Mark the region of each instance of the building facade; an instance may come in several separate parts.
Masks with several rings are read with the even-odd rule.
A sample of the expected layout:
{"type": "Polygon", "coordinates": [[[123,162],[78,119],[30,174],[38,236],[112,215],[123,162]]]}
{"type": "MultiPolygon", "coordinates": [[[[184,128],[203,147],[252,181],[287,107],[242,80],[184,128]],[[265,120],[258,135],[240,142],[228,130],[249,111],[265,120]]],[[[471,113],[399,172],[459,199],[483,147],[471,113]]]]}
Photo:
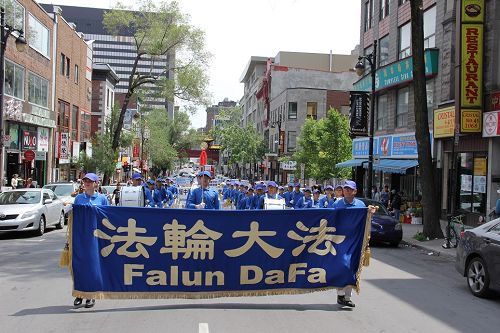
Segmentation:
{"type": "MultiPolygon", "coordinates": [[[[466,214],[468,222],[486,215],[494,205],[498,196],[496,192],[500,185],[500,168],[495,161],[494,152],[498,153],[498,133],[489,138],[483,137],[481,124],[484,111],[497,110],[493,102],[499,87],[499,43],[498,39],[499,23],[493,19],[500,14],[500,5],[495,1],[486,0],[481,8],[484,16],[484,38],[479,37],[481,44],[484,40],[484,55],[469,54],[469,61],[474,61],[474,71],[481,65],[483,69],[469,77],[477,78],[475,82],[469,83],[481,87],[479,96],[474,89],[475,106],[463,104],[462,95],[469,94],[471,90],[464,89],[463,70],[469,70],[468,66],[458,66],[467,54],[463,49],[471,41],[477,42],[478,37],[463,39],[464,26],[461,3],[467,6],[468,1],[440,0],[423,0],[424,18],[425,73],[427,78],[427,105],[433,157],[438,177],[436,189],[441,195],[441,207],[443,215],[448,212],[460,212],[466,214]]],[[[378,42],[376,67],[374,157],[374,185],[379,186],[387,185],[391,188],[405,192],[409,200],[416,199],[421,193],[419,180],[417,144],[415,137],[414,97],[412,88],[413,70],[411,43],[411,23],[410,0],[361,0],[360,50],[366,55],[372,53],[374,41],[378,42]]],[[[368,139],[360,138],[353,141],[353,160],[347,161],[342,165],[355,167],[355,174],[362,180],[368,154],[368,139]]],[[[372,77],[368,74],[355,83],[353,90],[370,91],[372,77]]],[[[473,24],[483,24],[475,15],[473,24]]]]}

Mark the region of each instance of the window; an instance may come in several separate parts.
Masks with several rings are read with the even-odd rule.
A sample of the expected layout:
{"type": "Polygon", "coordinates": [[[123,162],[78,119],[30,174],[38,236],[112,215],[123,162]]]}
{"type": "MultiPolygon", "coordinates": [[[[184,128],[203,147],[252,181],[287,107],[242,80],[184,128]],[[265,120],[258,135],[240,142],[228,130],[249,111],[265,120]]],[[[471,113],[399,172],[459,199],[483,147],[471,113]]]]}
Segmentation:
{"type": "Polygon", "coordinates": [[[48,108],[49,93],[48,90],[48,80],[41,77],[32,73],[29,73],[29,95],[28,100],[30,103],[38,105],[43,107],[48,108]]]}
{"type": "Polygon", "coordinates": [[[78,123],[79,109],[77,106],[73,106],[72,108],[71,117],[71,139],[74,141],[78,141],[78,123]]]}
{"type": "MultiPolygon", "coordinates": [[[[368,61],[367,60],[363,60],[365,67],[364,75],[365,75],[371,72],[371,67],[368,61]]],[[[373,51],[373,45],[370,46],[364,49],[364,51],[363,55],[366,56],[372,53],[373,51]]]]}
{"type": "Polygon", "coordinates": [[[66,72],[65,74],[68,79],[70,76],[70,60],[67,56],[66,58],[66,72]]]}
{"type": "Polygon", "coordinates": [[[387,116],[388,100],[387,95],[382,95],[378,97],[377,114],[377,130],[383,130],[387,128],[387,116]]]}
{"type": "Polygon", "coordinates": [[[486,214],[487,172],[487,153],[477,152],[469,152],[467,153],[460,153],[456,154],[458,165],[457,173],[460,186],[460,191],[454,196],[460,210],[468,212],[476,212],[482,214],[486,214]]]}
{"type": "Polygon", "coordinates": [[[35,16],[29,15],[29,30],[28,37],[29,45],[43,55],[49,59],[50,38],[49,34],[49,30],[34,17],[35,16]]]}
{"type": "Polygon", "coordinates": [[[78,65],[75,64],[74,80],[76,81],[74,81],[77,85],[79,82],[79,69],[78,65]]]}
{"type": "Polygon", "coordinates": [[[317,118],[317,103],[315,102],[307,102],[307,114],[306,118],[316,120],[317,118]]]}
{"type": "Polygon", "coordinates": [[[373,0],[365,2],[364,7],[364,19],[365,17],[364,26],[364,30],[365,32],[369,30],[373,27],[373,13],[374,11],[373,0]]]}
{"type": "Polygon", "coordinates": [[[295,152],[296,148],[296,142],[297,132],[295,131],[288,131],[287,142],[287,151],[290,152],[295,152]]]}
{"type": "Polygon", "coordinates": [[[402,59],[407,57],[411,55],[411,24],[410,22],[406,24],[399,28],[399,59],[402,59]]]}
{"type": "Polygon", "coordinates": [[[61,75],[65,75],[66,58],[66,56],[62,53],[61,52],[60,63],[60,73],[61,75]]]}
{"type": "Polygon", "coordinates": [[[69,103],[59,100],[58,103],[58,122],[57,120],[58,130],[61,132],[68,132],[69,130],[70,118],[70,107],[69,103]]]}
{"type": "Polygon", "coordinates": [[[389,15],[389,0],[380,0],[380,21],[389,15]]]}
{"type": "Polygon", "coordinates": [[[389,36],[385,36],[379,40],[379,57],[378,55],[379,61],[379,66],[383,66],[388,64],[389,60],[389,36]]]}
{"type": "Polygon", "coordinates": [[[431,48],[435,47],[435,43],[436,21],[436,6],[433,6],[433,7],[425,11],[424,14],[423,18],[424,22],[424,48],[431,48]]]}
{"type": "Polygon", "coordinates": [[[0,1],[1,5],[5,10],[5,16],[6,24],[11,26],[15,29],[17,29],[25,31],[24,20],[25,22],[25,10],[23,6],[14,0],[4,0],[0,1]]]}
{"type": "Polygon", "coordinates": [[[90,129],[91,115],[82,111],[80,113],[80,142],[90,141],[90,129]]]}
{"type": "Polygon", "coordinates": [[[24,68],[12,62],[5,60],[5,79],[4,90],[5,94],[20,99],[24,99],[24,68]]]}
{"type": "Polygon", "coordinates": [[[289,102],[288,111],[288,119],[297,119],[297,102],[289,102]]]}
{"type": "Polygon", "coordinates": [[[409,94],[409,88],[407,87],[399,90],[398,90],[397,95],[397,99],[396,122],[396,127],[405,127],[407,126],[408,116],[409,94]]]}
{"type": "Polygon", "coordinates": [[[426,82],[427,104],[428,115],[428,119],[431,120],[433,119],[434,96],[434,81],[432,80],[430,80],[426,82]]]}

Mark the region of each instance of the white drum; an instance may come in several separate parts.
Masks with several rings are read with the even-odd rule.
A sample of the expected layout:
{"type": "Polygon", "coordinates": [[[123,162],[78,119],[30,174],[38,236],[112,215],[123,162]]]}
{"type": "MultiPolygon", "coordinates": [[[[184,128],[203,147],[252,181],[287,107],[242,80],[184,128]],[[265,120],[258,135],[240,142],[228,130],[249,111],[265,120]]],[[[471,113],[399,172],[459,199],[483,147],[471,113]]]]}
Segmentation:
{"type": "Polygon", "coordinates": [[[121,188],[119,206],[132,207],[145,207],[145,202],[144,191],[142,186],[125,186],[121,188]]]}
{"type": "Polygon", "coordinates": [[[268,198],[266,197],[268,196],[264,197],[264,210],[284,210],[285,208],[285,200],[283,199],[274,199],[268,198]]]}

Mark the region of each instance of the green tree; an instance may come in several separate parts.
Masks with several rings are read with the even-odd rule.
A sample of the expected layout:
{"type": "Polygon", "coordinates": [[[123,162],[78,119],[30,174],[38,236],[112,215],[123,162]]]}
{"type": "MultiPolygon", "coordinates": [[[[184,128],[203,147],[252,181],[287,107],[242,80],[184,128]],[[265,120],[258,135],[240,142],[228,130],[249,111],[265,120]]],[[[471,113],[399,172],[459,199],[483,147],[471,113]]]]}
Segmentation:
{"type": "MultiPolygon", "coordinates": [[[[112,136],[115,129],[116,129],[118,117],[120,111],[116,105],[112,110],[111,115],[105,119],[103,131],[92,138],[92,156],[87,156],[85,152],[81,152],[79,159],[77,163],[81,169],[87,172],[91,172],[100,173],[105,175],[103,181],[104,185],[109,183],[109,175],[113,174],[116,167],[116,162],[118,158],[118,154],[111,149],[112,143],[112,136]]],[[[122,148],[130,147],[132,143],[133,135],[128,133],[121,136],[119,143],[122,148]]]]}
{"type": "Polygon", "coordinates": [[[438,194],[435,190],[435,186],[438,182],[432,161],[430,137],[429,124],[427,105],[425,68],[424,55],[423,4],[422,6],[422,0],[410,0],[411,14],[411,39],[413,58],[413,78],[414,100],[415,130],[415,135],[417,143],[420,178],[423,192],[422,203],[424,208],[423,213],[423,234],[431,239],[443,237],[439,218],[440,212],[439,205],[438,194]]]}
{"type": "Polygon", "coordinates": [[[108,32],[116,36],[123,35],[131,35],[134,42],[135,52],[132,69],[127,82],[128,86],[112,139],[111,150],[116,153],[119,145],[125,114],[131,97],[147,86],[153,84],[161,88],[161,97],[172,102],[176,98],[198,104],[206,104],[208,79],[206,69],[210,55],[205,51],[204,40],[204,32],[190,25],[189,16],[181,12],[177,2],[164,2],[157,3],[152,0],[140,0],[137,5],[138,9],[132,10],[132,6],[127,6],[119,2],[114,9],[105,13],[103,23],[108,32]],[[167,55],[176,59],[174,66],[169,66],[161,73],[152,73],[153,65],[149,71],[139,67],[139,63],[145,60],[154,62],[158,58],[165,58],[167,55]],[[166,72],[169,72],[169,79],[165,77],[166,72]]]}
{"type": "Polygon", "coordinates": [[[352,157],[352,141],[349,136],[349,125],[347,117],[333,109],[329,109],[325,118],[318,120],[308,119],[302,127],[298,140],[298,148],[293,157],[297,162],[305,164],[305,170],[304,174],[306,178],[313,178],[319,181],[326,180],[332,178],[347,178],[351,172],[344,168],[335,168],[336,164],[352,157]]]}

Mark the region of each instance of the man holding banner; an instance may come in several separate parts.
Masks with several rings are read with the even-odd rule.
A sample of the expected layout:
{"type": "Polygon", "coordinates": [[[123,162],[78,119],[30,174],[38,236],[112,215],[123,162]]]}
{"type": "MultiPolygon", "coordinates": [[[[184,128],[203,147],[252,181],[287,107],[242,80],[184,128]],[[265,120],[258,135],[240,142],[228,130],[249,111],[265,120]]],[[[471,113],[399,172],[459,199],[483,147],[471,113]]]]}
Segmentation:
{"type": "Polygon", "coordinates": [[[209,188],[209,184],[211,177],[211,173],[208,171],[204,171],[200,173],[200,184],[201,186],[191,191],[186,204],[186,208],[193,209],[213,209],[217,210],[220,209],[218,193],[215,191],[209,188]]]}

